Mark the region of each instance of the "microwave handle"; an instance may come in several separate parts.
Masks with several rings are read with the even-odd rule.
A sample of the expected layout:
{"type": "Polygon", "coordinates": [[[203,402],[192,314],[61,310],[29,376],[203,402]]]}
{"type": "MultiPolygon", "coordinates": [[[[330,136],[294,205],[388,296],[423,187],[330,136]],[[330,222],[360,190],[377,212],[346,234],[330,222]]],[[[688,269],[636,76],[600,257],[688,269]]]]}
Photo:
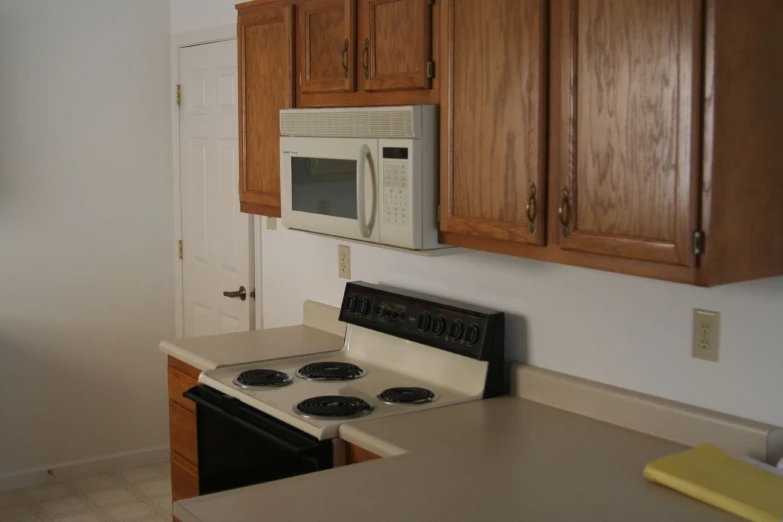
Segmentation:
{"type": "MultiPolygon", "coordinates": [[[[357,166],[357,215],[360,232],[364,238],[370,238],[371,234],[371,230],[367,223],[365,203],[365,164],[368,159],[372,160],[371,151],[367,144],[362,144],[359,150],[359,156],[357,166]]],[[[373,165],[371,165],[370,170],[373,177],[373,186],[375,185],[373,165]]]]}

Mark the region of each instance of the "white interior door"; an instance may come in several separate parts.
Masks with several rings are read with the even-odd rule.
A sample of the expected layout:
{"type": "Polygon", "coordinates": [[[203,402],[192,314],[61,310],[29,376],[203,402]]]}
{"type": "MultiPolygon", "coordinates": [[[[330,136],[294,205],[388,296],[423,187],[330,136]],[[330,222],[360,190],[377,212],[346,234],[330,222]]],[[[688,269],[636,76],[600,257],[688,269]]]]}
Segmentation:
{"type": "Polygon", "coordinates": [[[239,212],[238,188],[239,162],[238,147],[237,62],[236,41],[230,40],[182,48],[180,52],[180,82],[182,86],[182,101],[180,111],[180,153],[183,251],[183,297],[184,333],[186,337],[250,330],[254,321],[254,300],[250,295],[254,287],[252,218],[239,212]],[[245,298],[224,296],[224,292],[238,292],[244,288],[245,298]]]}

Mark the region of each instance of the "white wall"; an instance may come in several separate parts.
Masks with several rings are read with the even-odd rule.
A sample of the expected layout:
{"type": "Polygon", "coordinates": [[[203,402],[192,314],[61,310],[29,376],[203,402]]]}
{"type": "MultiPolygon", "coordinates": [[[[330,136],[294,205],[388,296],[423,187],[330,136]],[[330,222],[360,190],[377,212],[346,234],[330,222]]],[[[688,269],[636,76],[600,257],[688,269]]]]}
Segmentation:
{"type": "MultiPolygon", "coordinates": [[[[708,289],[478,252],[431,259],[351,243],[353,279],[374,282],[382,282],[495,307],[507,313],[507,357],[557,371],[783,426],[783,277],[708,289]],[[690,358],[691,316],[693,307],[721,311],[721,361],[717,364],[690,358]]],[[[262,247],[265,328],[301,323],[301,302],[308,298],[339,306],[345,281],[337,278],[337,241],[282,229],[272,231],[263,229],[262,247]]]]}
{"type": "Polygon", "coordinates": [[[235,5],[240,2],[236,0],[170,0],[170,29],[172,34],[221,26],[236,23],[236,12],[235,5]]]}
{"type": "Polygon", "coordinates": [[[158,350],[159,339],[173,336],[173,270],[172,177],[170,168],[169,7],[158,0],[0,0],[0,485],[8,475],[38,467],[56,467],[63,462],[104,457],[109,454],[143,450],[168,444],[164,356],[158,350]]]}

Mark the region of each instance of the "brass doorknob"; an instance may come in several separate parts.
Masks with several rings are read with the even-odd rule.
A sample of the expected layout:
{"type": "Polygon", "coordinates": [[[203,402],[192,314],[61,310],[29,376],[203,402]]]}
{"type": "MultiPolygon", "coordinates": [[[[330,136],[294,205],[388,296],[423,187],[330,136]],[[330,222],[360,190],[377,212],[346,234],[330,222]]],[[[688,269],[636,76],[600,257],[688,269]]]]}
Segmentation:
{"type": "Polygon", "coordinates": [[[245,286],[240,286],[239,290],[235,291],[224,291],[223,294],[225,297],[234,298],[238,298],[245,302],[247,296],[247,292],[245,286]]]}

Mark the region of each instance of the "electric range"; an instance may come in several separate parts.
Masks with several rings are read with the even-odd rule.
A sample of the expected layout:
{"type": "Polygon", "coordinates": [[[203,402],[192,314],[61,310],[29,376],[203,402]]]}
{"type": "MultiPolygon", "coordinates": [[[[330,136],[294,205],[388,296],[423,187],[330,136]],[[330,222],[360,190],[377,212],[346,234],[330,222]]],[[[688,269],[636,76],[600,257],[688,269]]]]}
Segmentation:
{"type": "Polygon", "coordinates": [[[486,308],[385,286],[358,282],[346,283],[339,319],[347,325],[344,346],[339,351],[220,368],[203,372],[198,379],[202,384],[184,394],[197,403],[200,486],[203,493],[324,469],[333,466],[331,440],[336,439],[341,424],[441,407],[501,395],[503,391],[504,335],[504,314],[486,308]]]}

